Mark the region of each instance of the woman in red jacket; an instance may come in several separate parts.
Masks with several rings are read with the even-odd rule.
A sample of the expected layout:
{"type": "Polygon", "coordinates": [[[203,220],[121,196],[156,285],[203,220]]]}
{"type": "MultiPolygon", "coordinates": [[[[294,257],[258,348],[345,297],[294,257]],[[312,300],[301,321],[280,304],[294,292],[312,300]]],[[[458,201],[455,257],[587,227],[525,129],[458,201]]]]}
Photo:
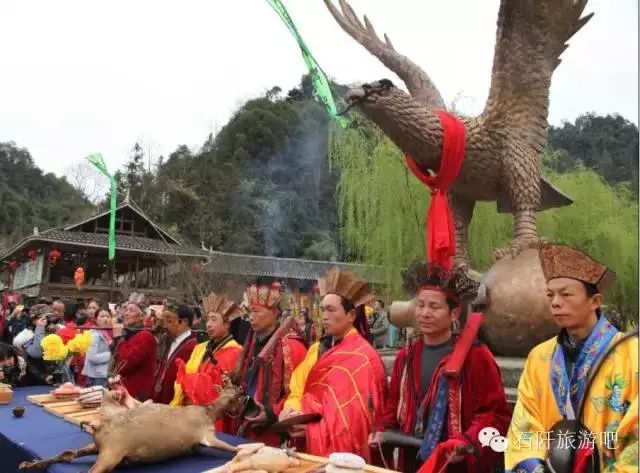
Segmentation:
{"type": "Polygon", "coordinates": [[[130,302],[125,306],[123,325],[117,323],[113,327],[114,345],[112,361],[112,375],[120,375],[122,383],[129,393],[137,399],[143,401],[151,397],[157,358],[157,342],[151,331],[143,329],[143,313],[141,309],[136,303],[130,302]]]}

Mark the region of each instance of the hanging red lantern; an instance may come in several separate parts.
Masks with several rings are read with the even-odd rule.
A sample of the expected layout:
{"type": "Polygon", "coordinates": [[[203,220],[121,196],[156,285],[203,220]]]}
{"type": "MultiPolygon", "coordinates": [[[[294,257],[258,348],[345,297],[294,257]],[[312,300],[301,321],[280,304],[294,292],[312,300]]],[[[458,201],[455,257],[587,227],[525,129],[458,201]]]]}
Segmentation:
{"type": "Polygon", "coordinates": [[[27,256],[30,261],[35,261],[38,255],[38,252],[35,250],[31,250],[27,252],[27,256]]]}
{"type": "Polygon", "coordinates": [[[82,267],[78,267],[75,271],[74,276],[74,280],[76,288],[79,290],[81,289],[83,284],[84,284],[85,276],[84,270],[82,267]]]}
{"type": "Polygon", "coordinates": [[[16,270],[18,266],[18,263],[16,259],[12,259],[8,264],[9,267],[12,272],[16,270]]]}
{"type": "Polygon", "coordinates": [[[59,250],[55,249],[50,251],[49,250],[48,257],[49,263],[53,266],[57,264],[60,259],[62,255],[62,254],[59,250]]]}

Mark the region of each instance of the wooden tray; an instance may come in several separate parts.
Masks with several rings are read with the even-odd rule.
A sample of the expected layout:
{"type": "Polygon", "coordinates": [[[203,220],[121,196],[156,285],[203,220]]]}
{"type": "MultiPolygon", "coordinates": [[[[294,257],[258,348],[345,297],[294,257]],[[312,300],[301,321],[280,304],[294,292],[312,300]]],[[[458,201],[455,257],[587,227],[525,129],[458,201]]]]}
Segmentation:
{"type": "Polygon", "coordinates": [[[46,404],[62,402],[67,402],[75,399],[80,395],[72,395],[68,397],[64,398],[59,398],[47,393],[48,394],[33,395],[27,396],[27,400],[37,405],[41,406],[46,404]]]}
{"type": "Polygon", "coordinates": [[[74,399],[60,399],[48,394],[28,396],[27,400],[42,407],[45,411],[62,418],[67,421],[78,425],[82,422],[88,422],[99,419],[98,409],[94,406],[90,406],[86,407],[79,403],[74,399]]]}
{"type": "Polygon", "coordinates": [[[87,410],[73,413],[65,415],[63,419],[69,422],[74,424],[79,425],[83,422],[90,422],[95,420],[99,420],[99,412],[97,408],[92,410],[87,410]]]}

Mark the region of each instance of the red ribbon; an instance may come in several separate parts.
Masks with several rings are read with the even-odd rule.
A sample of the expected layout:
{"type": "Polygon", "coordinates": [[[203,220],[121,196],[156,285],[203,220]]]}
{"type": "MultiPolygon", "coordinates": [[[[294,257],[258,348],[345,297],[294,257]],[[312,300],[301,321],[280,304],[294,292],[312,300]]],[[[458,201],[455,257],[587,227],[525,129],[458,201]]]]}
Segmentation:
{"type": "Polygon", "coordinates": [[[464,160],[466,134],[464,124],[456,117],[444,111],[437,111],[443,131],[441,164],[438,175],[431,176],[421,170],[411,156],[405,155],[406,163],[414,175],[431,189],[431,203],[427,213],[425,245],[428,262],[438,264],[447,269],[452,269],[452,258],[456,253],[454,220],[448,203],[447,192],[457,177],[464,160]]]}

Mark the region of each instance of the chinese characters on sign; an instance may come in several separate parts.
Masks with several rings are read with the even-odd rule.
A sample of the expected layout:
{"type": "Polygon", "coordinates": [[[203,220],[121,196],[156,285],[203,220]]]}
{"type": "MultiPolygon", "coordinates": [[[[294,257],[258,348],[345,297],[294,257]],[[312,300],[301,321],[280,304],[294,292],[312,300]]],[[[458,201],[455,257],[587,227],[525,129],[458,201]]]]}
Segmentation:
{"type": "Polygon", "coordinates": [[[559,431],[555,437],[552,431],[544,432],[523,432],[516,440],[516,447],[522,449],[549,449],[551,442],[556,442],[556,448],[561,449],[587,449],[594,448],[598,443],[608,449],[616,449],[617,439],[617,432],[606,432],[594,433],[583,430],[577,432],[566,431],[559,431]]]}

